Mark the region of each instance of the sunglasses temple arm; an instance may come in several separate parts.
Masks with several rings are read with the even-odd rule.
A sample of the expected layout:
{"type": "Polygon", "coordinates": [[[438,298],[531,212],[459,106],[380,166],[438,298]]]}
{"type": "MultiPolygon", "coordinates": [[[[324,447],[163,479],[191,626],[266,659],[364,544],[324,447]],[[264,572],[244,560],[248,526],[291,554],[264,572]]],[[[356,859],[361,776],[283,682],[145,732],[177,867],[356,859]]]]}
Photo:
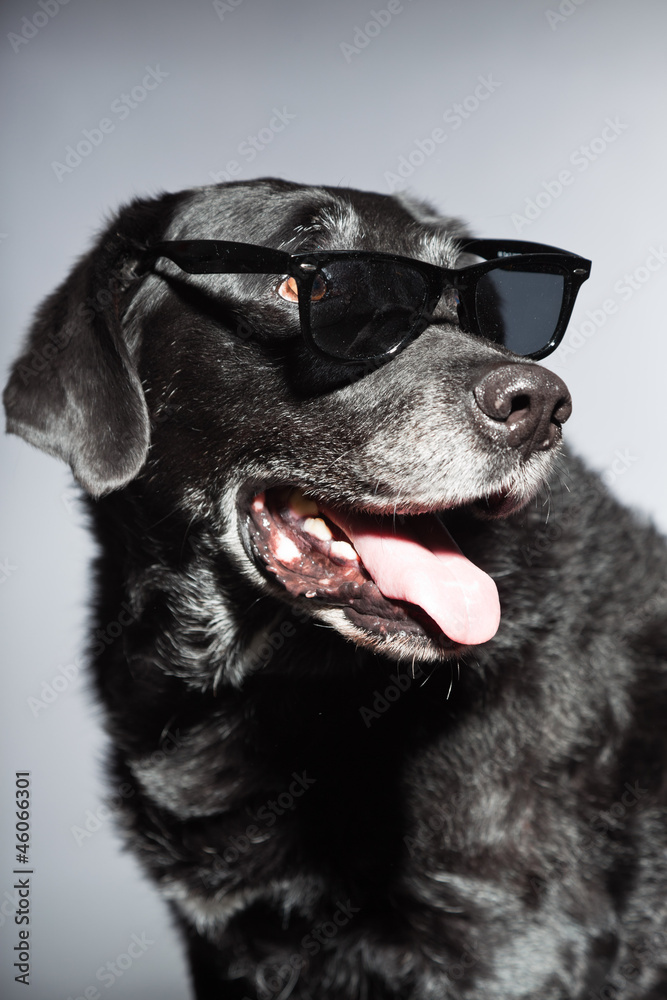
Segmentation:
{"type": "Polygon", "coordinates": [[[491,239],[472,239],[462,241],[459,247],[461,251],[474,254],[488,260],[510,256],[543,253],[555,253],[573,257],[580,256],[561,248],[537,243],[510,239],[505,240],[491,239]]]}
{"type": "Polygon", "coordinates": [[[143,264],[150,265],[160,256],[166,257],[186,272],[195,274],[208,273],[238,273],[277,274],[289,271],[291,256],[287,252],[245,244],[222,241],[171,241],[144,247],[143,264]]]}

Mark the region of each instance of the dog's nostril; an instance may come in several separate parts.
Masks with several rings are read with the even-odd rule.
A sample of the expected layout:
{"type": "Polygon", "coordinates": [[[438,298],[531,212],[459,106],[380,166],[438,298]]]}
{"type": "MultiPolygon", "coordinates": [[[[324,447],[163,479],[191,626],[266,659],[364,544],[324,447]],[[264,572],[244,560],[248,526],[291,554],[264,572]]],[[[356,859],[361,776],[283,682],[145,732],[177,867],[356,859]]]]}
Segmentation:
{"type": "Polygon", "coordinates": [[[561,426],[571,415],[571,400],[567,388],[561,379],[553,373],[537,365],[519,364],[508,364],[488,371],[472,389],[478,409],[483,416],[485,430],[493,432],[496,439],[499,432],[503,435],[508,446],[521,449],[526,456],[536,450],[545,450],[553,446],[559,439],[561,426]]]}
{"type": "Polygon", "coordinates": [[[511,397],[510,413],[525,409],[529,409],[530,405],[530,396],[526,394],[511,397]]]}
{"type": "Polygon", "coordinates": [[[568,391],[565,396],[559,400],[553,412],[553,420],[561,424],[567,421],[571,415],[572,411],[572,401],[568,391]]]}

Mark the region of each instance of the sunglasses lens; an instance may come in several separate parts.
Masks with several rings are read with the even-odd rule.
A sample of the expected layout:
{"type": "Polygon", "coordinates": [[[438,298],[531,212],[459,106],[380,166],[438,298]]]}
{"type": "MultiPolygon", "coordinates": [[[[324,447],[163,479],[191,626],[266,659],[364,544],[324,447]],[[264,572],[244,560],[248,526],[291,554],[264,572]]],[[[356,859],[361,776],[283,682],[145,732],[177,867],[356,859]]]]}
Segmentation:
{"type": "Polygon", "coordinates": [[[548,346],[556,330],[563,305],[565,282],[564,275],[501,269],[496,269],[485,274],[477,283],[475,304],[480,333],[520,355],[526,356],[538,353],[548,346]]]}
{"type": "Polygon", "coordinates": [[[322,268],[315,281],[309,307],[310,332],[315,345],[328,355],[344,360],[366,360],[390,353],[407,340],[416,326],[427,299],[428,285],[420,272],[398,262],[373,260],[350,260],[331,261],[322,268]]]}

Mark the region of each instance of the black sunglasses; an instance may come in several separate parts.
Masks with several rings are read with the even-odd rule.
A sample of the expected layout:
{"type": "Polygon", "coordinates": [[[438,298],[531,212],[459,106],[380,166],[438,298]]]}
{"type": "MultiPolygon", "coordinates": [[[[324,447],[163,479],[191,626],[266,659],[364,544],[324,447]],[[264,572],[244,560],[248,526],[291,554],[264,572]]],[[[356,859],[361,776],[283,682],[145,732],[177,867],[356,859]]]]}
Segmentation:
{"type": "Polygon", "coordinates": [[[277,289],[282,298],[298,304],[301,331],[309,347],[317,354],[344,363],[378,361],[395,355],[430,324],[445,321],[458,322],[464,331],[480,335],[526,358],[539,359],[551,353],[562,340],[579,288],[590,275],[591,262],[577,255],[546,245],[514,240],[479,240],[462,241],[460,251],[484,258],[486,262],[453,269],[389,253],[366,251],[311,251],[294,254],[255,245],[215,240],[194,240],[163,242],[144,248],[146,264],[163,255],[189,274],[233,273],[274,274],[285,276],[277,289]]]}

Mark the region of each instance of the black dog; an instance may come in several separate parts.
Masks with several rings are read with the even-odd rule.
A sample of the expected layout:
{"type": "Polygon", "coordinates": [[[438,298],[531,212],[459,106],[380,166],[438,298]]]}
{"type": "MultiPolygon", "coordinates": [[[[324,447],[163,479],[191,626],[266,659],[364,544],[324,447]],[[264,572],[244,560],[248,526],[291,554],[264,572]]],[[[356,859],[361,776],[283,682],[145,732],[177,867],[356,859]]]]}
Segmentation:
{"type": "Polygon", "coordinates": [[[567,389],[535,361],[556,345],[589,262],[548,247],[469,240],[459,225],[405,199],[266,180],[204,188],[130,204],[42,308],[4,396],[11,431],[68,461],[86,491],[99,546],[96,626],[125,623],[116,640],[92,642],[96,686],[107,713],[113,786],[129,785],[120,819],[128,842],[159,886],[187,940],[197,998],[576,1000],[667,997],[667,554],[661,538],[618,506],[598,480],[560,449],[561,425],[571,412],[567,389]]]}

